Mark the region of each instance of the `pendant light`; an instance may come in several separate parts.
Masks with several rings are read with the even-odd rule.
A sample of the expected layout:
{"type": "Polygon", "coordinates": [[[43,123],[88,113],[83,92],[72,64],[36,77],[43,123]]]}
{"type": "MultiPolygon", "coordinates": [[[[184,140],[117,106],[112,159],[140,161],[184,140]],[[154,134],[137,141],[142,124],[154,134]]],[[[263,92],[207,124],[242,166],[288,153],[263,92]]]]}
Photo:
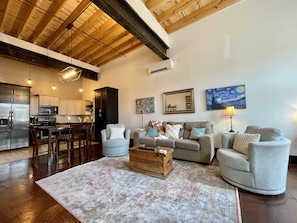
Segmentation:
{"type": "Polygon", "coordinates": [[[81,79],[79,91],[81,94],[83,92],[82,83],[82,79],[81,79]]]}
{"type": "Polygon", "coordinates": [[[56,75],[54,75],[54,82],[52,86],[52,89],[55,90],[56,90],[56,75]]]}
{"type": "MultiPolygon", "coordinates": [[[[82,71],[82,70],[77,68],[72,65],[72,35],[70,31],[70,65],[68,66],[60,72],[58,73],[60,81],[63,82],[70,82],[78,80],[80,78],[82,71]]],[[[71,23],[67,25],[67,29],[71,31],[71,29],[73,26],[73,24],[71,23]]]]}
{"type": "Polygon", "coordinates": [[[32,84],[31,75],[31,64],[29,64],[29,76],[27,82],[30,86],[32,84]]]}

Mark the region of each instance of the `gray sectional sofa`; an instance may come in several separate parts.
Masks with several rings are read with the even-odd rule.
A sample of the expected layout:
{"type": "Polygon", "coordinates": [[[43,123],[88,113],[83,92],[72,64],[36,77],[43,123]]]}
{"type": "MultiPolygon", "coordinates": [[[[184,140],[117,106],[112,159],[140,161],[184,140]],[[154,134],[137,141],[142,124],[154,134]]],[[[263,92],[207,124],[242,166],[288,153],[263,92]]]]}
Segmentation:
{"type": "MultiPolygon", "coordinates": [[[[167,138],[161,139],[158,137],[147,136],[148,131],[134,131],[134,137],[133,142],[134,146],[141,144],[151,147],[152,146],[158,146],[169,147],[174,149],[173,158],[203,163],[208,164],[212,161],[215,152],[214,145],[214,140],[213,127],[209,121],[185,122],[171,122],[167,121],[162,123],[162,128],[165,133],[166,124],[175,125],[180,124],[182,127],[179,132],[179,139],[167,138]],[[191,139],[191,132],[192,128],[205,128],[205,133],[197,139],[191,139]]],[[[148,127],[152,127],[152,122],[149,122],[148,127]]]]}

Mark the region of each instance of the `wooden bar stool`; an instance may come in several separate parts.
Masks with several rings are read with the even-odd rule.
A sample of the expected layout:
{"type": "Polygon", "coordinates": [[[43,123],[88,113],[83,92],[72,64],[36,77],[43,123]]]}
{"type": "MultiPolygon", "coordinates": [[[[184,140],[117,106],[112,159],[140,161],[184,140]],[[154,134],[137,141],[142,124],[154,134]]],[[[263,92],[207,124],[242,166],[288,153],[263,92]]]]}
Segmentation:
{"type": "Polygon", "coordinates": [[[68,159],[68,163],[71,163],[71,151],[75,152],[74,151],[74,142],[78,142],[79,158],[80,162],[82,161],[81,156],[81,149],[82,131],[82,124],[70,124],[69,131],[67,134],[60,134],[58,137],[58,152],[60,147],[60,142],[65,142],[67,143],[68,159]]]}
{"type": "MultiPolygon", "coordinates": [[[[35,167],[37,167],[38,160],[39,146],[41,145],[48,144],[48,137],[40,138],[40,132],[33,126],[29,126],[29,130],[32,138],[33,143],[32,150],[33,151],[32,156],[32,165],[35,167]]],[[[57,148],[58,139],[56,137],[52,137],[52,143],[55,143],[57,148]]],[[[57,150],[53,150],[52,152],[57,155],[57,150]]],[[[54,148],[53,144],[52,147],[53,148],[54,148]]]]}

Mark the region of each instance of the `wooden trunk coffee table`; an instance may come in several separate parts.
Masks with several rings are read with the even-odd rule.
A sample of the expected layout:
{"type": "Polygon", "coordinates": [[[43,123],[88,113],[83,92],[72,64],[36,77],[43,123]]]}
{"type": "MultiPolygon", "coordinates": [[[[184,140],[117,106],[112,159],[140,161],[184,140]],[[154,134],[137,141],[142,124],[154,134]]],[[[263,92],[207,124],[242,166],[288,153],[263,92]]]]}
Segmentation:
{"type": "Polygon", "coordinates": [[[172,148],[164,147],[156,147],[148,149],[139,146],[136,146],[129,148],[129,158],[130,156],[129,168],[130,168],[137,171],[151,176],[160,178],[165,179],[167,175],[171,172],[172,168],[172,154],[173,150],[172,148]],[[166,150],[166,154],[162,154],[162,150],[166,150]]]}

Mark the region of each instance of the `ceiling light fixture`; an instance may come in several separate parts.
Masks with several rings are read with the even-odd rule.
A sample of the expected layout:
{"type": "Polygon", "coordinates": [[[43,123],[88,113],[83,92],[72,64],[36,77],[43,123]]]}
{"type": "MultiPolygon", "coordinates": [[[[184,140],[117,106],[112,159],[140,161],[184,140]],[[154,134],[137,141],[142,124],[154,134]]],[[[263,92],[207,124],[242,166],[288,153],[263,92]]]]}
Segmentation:
{"type": "MultiPolygon", "coordinates": [[[[82,70],[77,68],[72,65],[72,36],[70,32],[70,54],[70,65],[68,66],[60,72],[58,73],[60,81],[63,82],[70,82],[78,80],[80,78],[82,71],[82,70]]],[[[67,25],[68,32],[70,30],[71,32],[71,29],[73,26],[72,22],[67,25]]]]}
{"type": "Polygon", "coordinates": [[[69,82],[78,80],[80,77],[82,72],[83,71],[79,69],[72,66],[69,66],[67,67],[60,72],[58,73],[60,81],[63,82],[69,82]]]}
{"type": "Polygon", "coordinates": [[[30,86],[32,84],[31,75],[31,63],[29,66],[29,76],[27,82],[30,86]]]}
{"type": "Polygon", "coordinates": [[[54,82],[52,86],[52,89],[55,90],[56,90],[56,75],[54,75],[54,82]]]}
{"type": "Polygon", "coordinates": [[[82,79],[80,85],[81,85],[79,89],[79,92],[82,93],[83,92],[82,83],[82,79]]]}

